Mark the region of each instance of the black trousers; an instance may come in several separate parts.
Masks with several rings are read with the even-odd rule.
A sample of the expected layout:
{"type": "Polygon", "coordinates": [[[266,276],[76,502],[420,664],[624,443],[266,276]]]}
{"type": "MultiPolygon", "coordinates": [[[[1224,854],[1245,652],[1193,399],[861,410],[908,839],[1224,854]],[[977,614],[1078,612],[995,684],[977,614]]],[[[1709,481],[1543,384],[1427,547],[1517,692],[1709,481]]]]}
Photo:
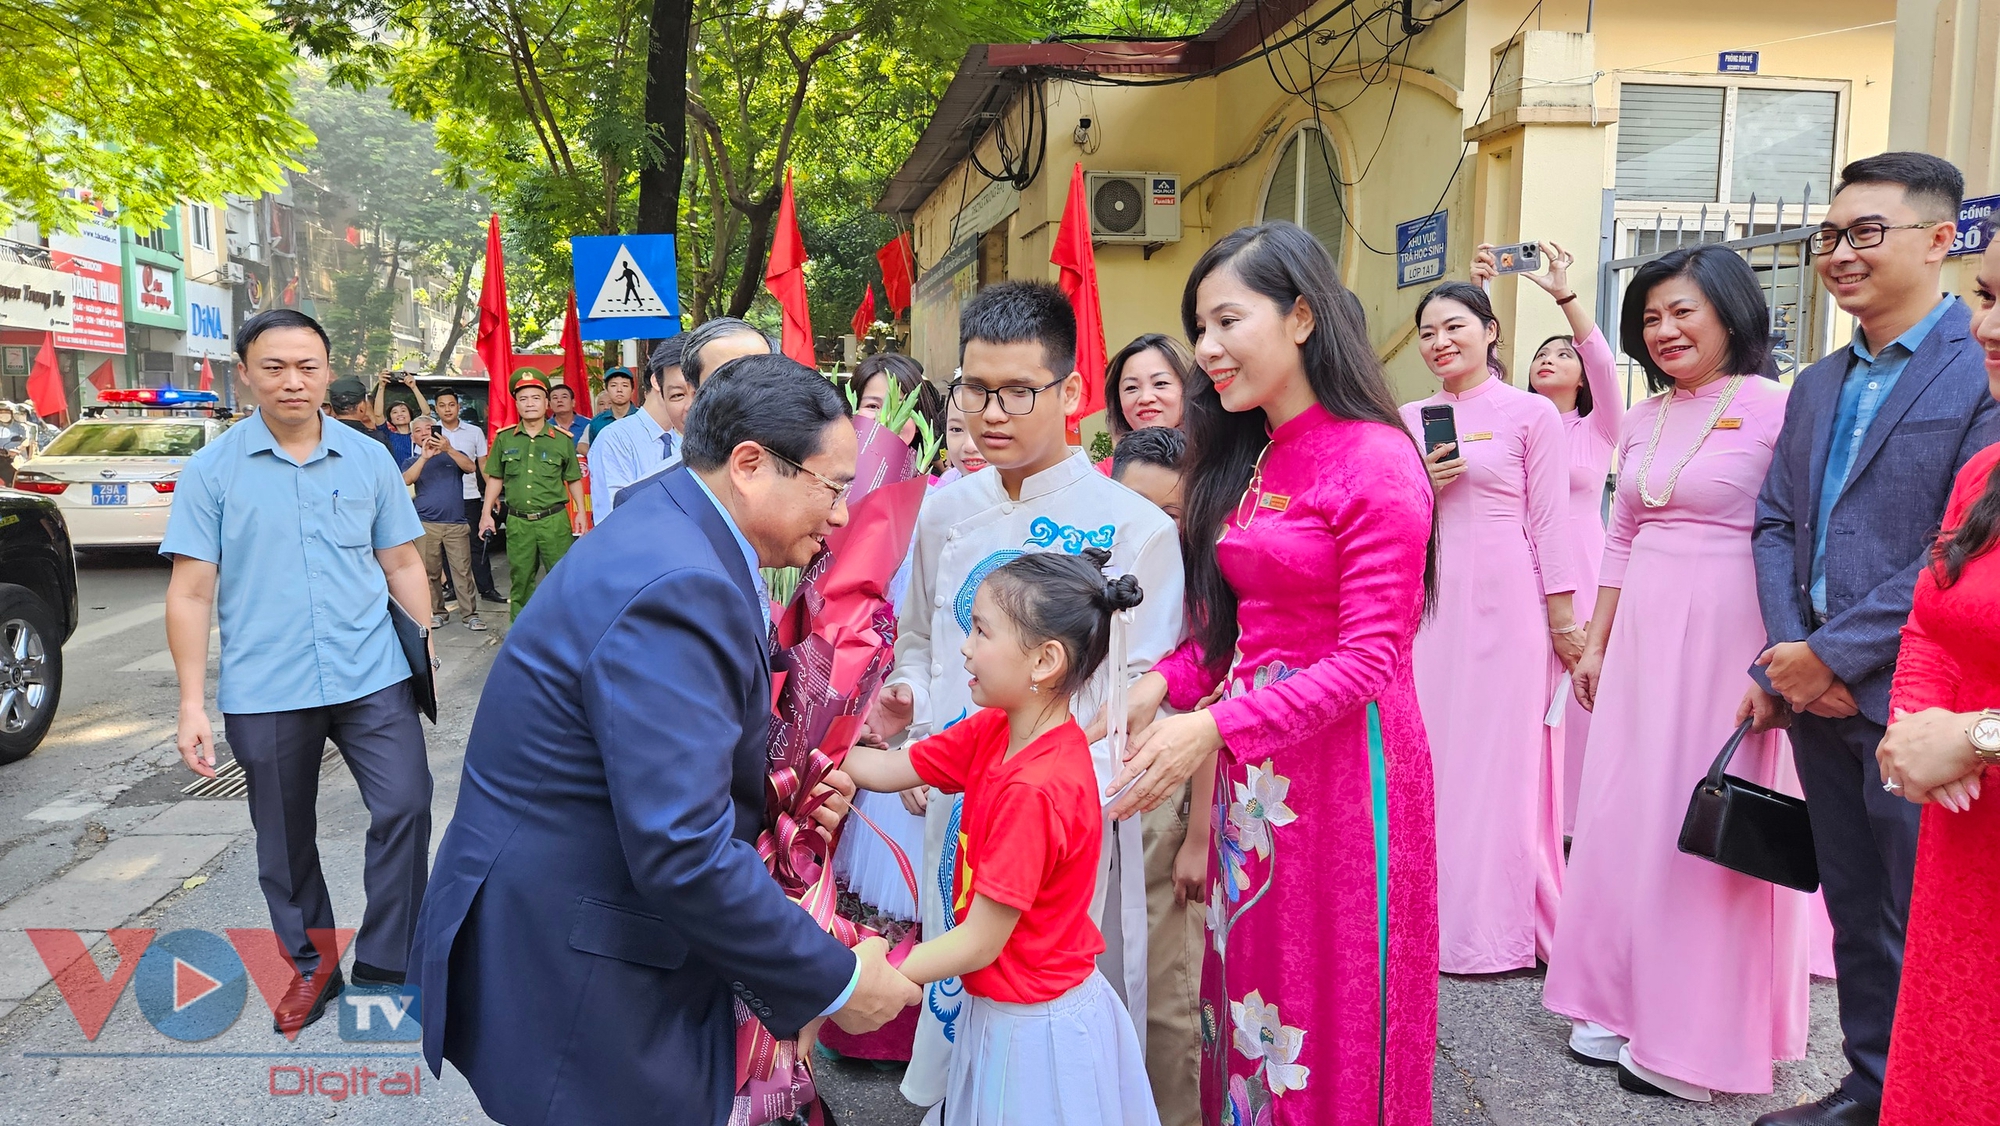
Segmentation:
{"type": "Polygon", "coordinates": [[[479,588],[478,595],[503,604],[507,600],[495,590],[487,540],[480,536],[480,524],[483,512],[483,499],[471,498],[464,501],[467,520],[471,530],[471,567],[473,578],[479,588]]]}
{"type": "Polygon", "coordinates": [[[1875,752],[1886,730],[1863,715],[1835,720],[1799,713],[1790,729],[1796,765],[1807,802],[1825,901],[1833,927],[1839,1013],[1850,1072],[1840,1086],[1853,1099],[1872,1105],[1880,1102],[1901,971],[1920,820],[1919,807],[1883,789],[1875,752]]]}
{"type": "Polygon", "coordinates": [[[280,712],[224,715],[225,729],[233,754],[245,771],[261,884],[277,937],[302,973],[315,969],[321,957],[308,932],[334,928],[334,915],[321,867],[316,831],[316,811],[322,755],[329,737],[342,753],[371,817],[365,848],[364,885],[366,904],[354,947],[356,961],[384,971],[403,972],[427,880],[431,823],[432,780],[413,696],[407,680],[341,705],[280,712]]]}

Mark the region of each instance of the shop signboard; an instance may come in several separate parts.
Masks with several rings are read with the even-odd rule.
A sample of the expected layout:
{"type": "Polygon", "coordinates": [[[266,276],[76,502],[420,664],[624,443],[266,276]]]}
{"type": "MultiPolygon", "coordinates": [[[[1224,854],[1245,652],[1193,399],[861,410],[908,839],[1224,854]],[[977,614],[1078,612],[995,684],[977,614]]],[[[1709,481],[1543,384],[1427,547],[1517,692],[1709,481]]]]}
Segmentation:
{"type": "Polygon", "coordinates": [[[71,330],[72,325],[70,306],[70,279],[56,271],[0,257],[0,327],[46,332],[71,330]]]}
{"type": "Polygon", "coordinates": [[[48,238],[55,271],[69,276],[72,324],[68,332],[57,331],[56,340],[59,348],[120,354],[127,350],[123,306],[121,257],[117,229],[105,222],[87,223],[75,234],[53,234],[48,238]]]}
{"type": "Polygon", "coordinates": [[[177,331],[184,330],[180,276],[177,270],[154,262],[139,260],[133,262],[126,281],[127,319],[177,331]]]}
{"type": "Polygon", "coordinates": [[[231,359],[233,342],[233,293],[227,288],[189,281],[185,283],[185,298],[187,326],[182,342],[181,354],[194,358],[231,359]]]}

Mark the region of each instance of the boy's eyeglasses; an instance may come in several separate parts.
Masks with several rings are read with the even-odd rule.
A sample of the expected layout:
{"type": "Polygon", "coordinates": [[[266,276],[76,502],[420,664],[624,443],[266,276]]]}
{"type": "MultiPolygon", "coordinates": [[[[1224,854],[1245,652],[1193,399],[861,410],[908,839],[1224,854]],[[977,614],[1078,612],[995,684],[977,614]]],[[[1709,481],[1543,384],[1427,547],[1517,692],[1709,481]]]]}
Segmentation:
{"type": "Polygon", "coordinates": [[[831,492],[830,504],[836,506],[847,499],[852,487],[852,483],[843,484],[810,469],[798,462],[766,446],[759,446],[774,458],[791,466],[797,470],[810,476],[831,492]]]}
{"type": "Polygon", "coordinates": [[[1928,221],[1904,224],[1885,224],[1873,221],[1863,221],[1844,228],[1823,227],[1808,237],[1808,244],[1812,253],[1822,255],[1834,253],[1844,237],[1850,247],[1857,250],[1872,248],[1883,243],[1889,230],[1926,229],[1937,226],[1942,221],[1928,221]]]}
{"type": "Polygon", "coordinates": [[[998,398],[1004,413],[1013,416],[1025,415],[1033,411],[1038,394],[1060,386],[1068,376],[1064,375],[1038,387],[1024,386],[1010,386],[998,388],[988,388],[959,381],[952,384],[950,390],[954,405],[968,416],[982,414],[991,398],[998,398]]]}

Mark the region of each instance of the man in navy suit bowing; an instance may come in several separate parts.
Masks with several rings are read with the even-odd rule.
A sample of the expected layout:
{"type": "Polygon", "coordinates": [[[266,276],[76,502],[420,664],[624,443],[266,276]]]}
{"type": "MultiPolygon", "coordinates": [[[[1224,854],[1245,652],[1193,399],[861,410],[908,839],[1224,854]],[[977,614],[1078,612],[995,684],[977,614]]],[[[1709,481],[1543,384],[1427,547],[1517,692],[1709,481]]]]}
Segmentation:
{"type": "Polygon", "coordinates": [[[844,494],[855,473],[856,439],[842,398],[823,377],[782,356],[752,356],[724,366],[688,415],[682,467],[635,484],[620,501],[624,515],[577,542],[514,625],[490,673],[468,744],[454,818],[439,849],[412,956],[423,997],[424,1053],[434,1071],[448,1058],[466,1075],[487,1113],[504,1124],[725,1123],[735,1079],[733,999],[783,1039],[824,1014],[851,1032],[871,1031],[920,998],[918,988],[889,966],[879,938],[850,953],[781,893],[754,850],[763,815],[770,688],[767,602],[756,567],[803,566],[847,517],[844,494]]]}

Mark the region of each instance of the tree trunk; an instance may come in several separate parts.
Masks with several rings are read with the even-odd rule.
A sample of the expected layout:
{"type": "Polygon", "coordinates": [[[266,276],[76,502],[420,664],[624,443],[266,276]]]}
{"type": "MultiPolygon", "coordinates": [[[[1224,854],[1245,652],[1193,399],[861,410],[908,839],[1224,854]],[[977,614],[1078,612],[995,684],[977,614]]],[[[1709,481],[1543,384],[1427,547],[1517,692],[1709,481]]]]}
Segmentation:
{"type": "Polygon", "coordinates": [[[636,232],[642,234],[677,233],[678,211],[687,150],[686,105],[688,81],[688,55],[692,21],[692,0],[653,0],[649,22],[646,89],[643,112],[648,133],[658,152],[643,163],[639,171],[639,195],[636,232]]]}
{"type": "Polygon", "coordinates": [[[769,252],[779,197],[774,193],[772,197],[755,205],[747,211],[748,224],[743,268],[730,300],[726,315],[741,318],[745,316],[763,285],[765,268],[769,252]]]}
{"type": "Polygon", "coordinates": [[[437,377],[446,374],[450,359],[463,336],[466,325],[465,314],[474,259],[468,254],[462,265],[455,297],[450,330],[430,374],[437,377]]]}

